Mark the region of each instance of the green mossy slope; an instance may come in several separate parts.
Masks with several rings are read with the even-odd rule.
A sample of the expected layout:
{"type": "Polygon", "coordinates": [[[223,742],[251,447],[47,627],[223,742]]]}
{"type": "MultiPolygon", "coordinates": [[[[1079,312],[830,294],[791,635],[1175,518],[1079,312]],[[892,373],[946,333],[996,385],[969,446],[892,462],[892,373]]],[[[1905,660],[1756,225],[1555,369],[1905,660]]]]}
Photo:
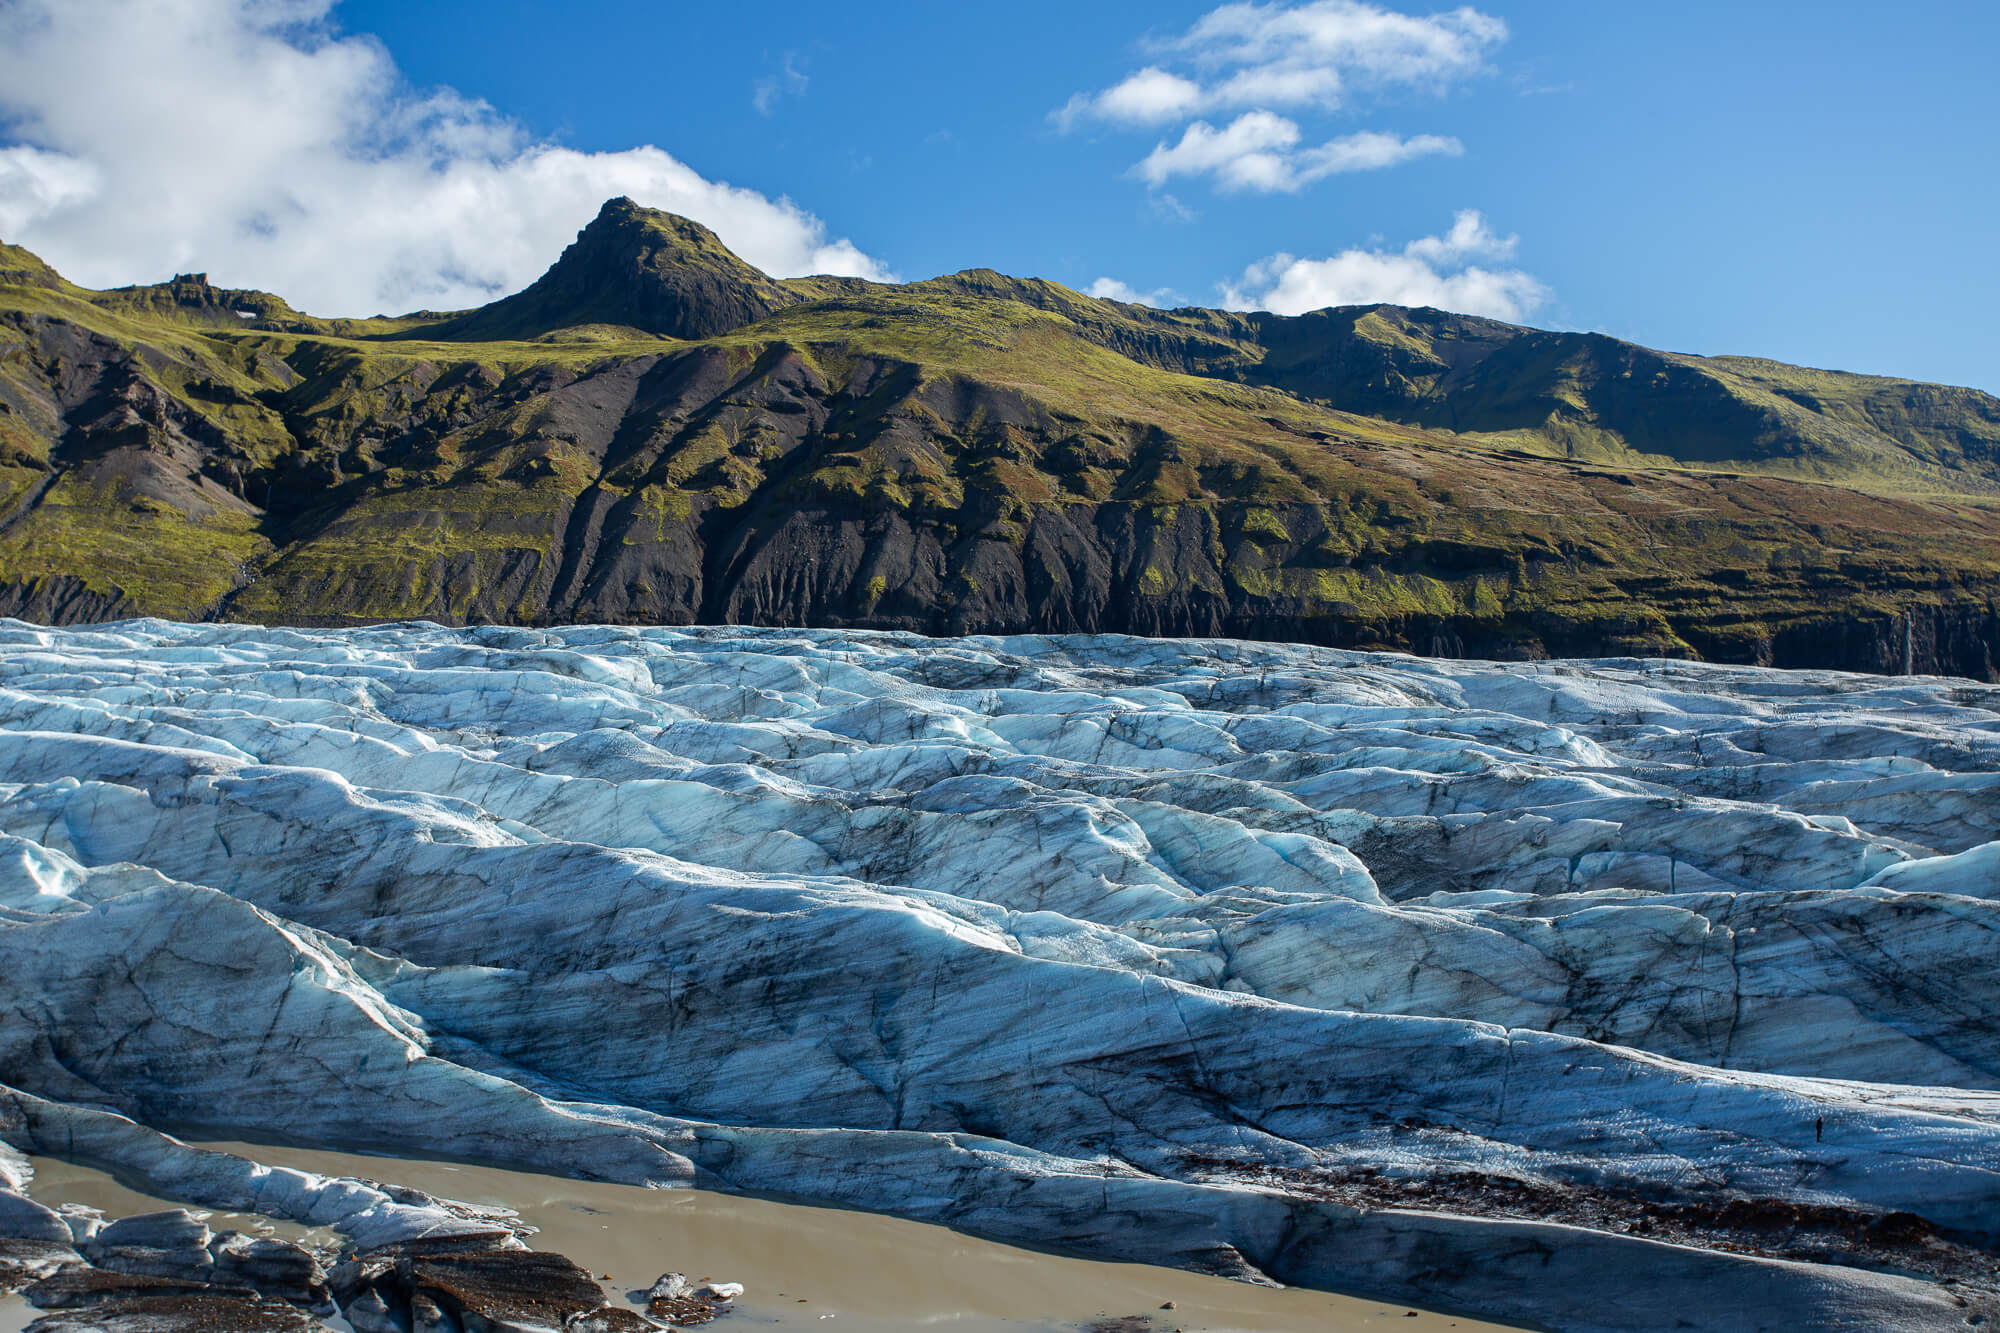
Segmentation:
{"type": "Polygon", "coordinates": [[[329,624],[418,616],[442,620],[824,623],[940,631],[1091,630],[1257,636],[1500,656],[1629,652],[1893,670],[1909,665],[1992,676],[2000,652],[2000,403],[1980,393],[1731,358],[1696,358],[1429,311],[1355,307],[1300,317],[1146,310],[980,269],[902,286],[835,278],[768,280],[694,225],[614,200],[542,282],[483,311],[371,321],[315,321],[267,294],[220,291],[197,276],[101,294],[73,287],[24,250],[0,248],[0,612],[58,621],[141,614],[329,624]]]}

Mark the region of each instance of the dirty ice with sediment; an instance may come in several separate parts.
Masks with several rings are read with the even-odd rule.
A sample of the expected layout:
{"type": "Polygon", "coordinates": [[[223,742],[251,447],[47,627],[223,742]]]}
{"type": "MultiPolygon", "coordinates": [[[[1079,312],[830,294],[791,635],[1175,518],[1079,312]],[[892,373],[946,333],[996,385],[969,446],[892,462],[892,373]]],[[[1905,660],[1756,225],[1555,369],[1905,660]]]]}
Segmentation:
{"type": "Polygon", "coordinates": [[[283,630],[141,621],[72,631],[0,622],[0,1140],[137,1170],[188,1201],[333,1226],[363,1246],[471,1223],[416,1196],[185,1148],[160,1126],[469,1160],[612,1182],[760,1191],[947,1224],[1003,1240],[1436,1305],[1559,1329],[1673,1327],[1693,1309],[1705,1328],[1962,1328],[1991,1307],[2000,1210],[2000,686],[1635,660],[1490,665],[1230,641],[1081,636],[932,639],[889,633],[721,628],[283,630]]]}

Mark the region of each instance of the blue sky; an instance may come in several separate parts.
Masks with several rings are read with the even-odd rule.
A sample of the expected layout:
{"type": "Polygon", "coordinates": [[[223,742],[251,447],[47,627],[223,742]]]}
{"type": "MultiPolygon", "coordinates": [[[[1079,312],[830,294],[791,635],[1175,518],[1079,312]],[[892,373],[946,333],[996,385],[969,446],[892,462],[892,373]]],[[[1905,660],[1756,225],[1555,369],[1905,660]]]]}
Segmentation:
{"type": "Polygon", "coordinates": [[[1737,353],[2000,389],[1993,241],[2000,84],[1990,73],[2000,7],[1500,2],[1454,10],[1357,4],[1018,3],[989,7],[762,4],[751,19],[726,6],[437,0],[165,0],[142,25],[112,0],[0,0],[0,105],[12,117],[0,160],[0,234],[35,246],[84,281],[149,281],[184,263],[324,309],[464,304],[538,273],[604,194],[621,192],[703,217],[748,255],[779,271],[826,267],[915,278],[975,265],[1173,302],[1301,308],[1343,299],[1429,300],[1546,326],[1594,329],[1672,350],[1737,353]],[[119,69],[117,44],[131,45],[130,79],[82,85],[113,114],[68,107],[64,68],[119,69]],[[166,125],[142,155],[113,141],[121,95],[132,126],[166,125]],[[159,167],[193,142],[243,165],[234,177],[200,160],[159,167]],[[194,66],[178,91],[157,65],[194,66]],[[183,124],[219,92],[225,107],[183,124]]]}

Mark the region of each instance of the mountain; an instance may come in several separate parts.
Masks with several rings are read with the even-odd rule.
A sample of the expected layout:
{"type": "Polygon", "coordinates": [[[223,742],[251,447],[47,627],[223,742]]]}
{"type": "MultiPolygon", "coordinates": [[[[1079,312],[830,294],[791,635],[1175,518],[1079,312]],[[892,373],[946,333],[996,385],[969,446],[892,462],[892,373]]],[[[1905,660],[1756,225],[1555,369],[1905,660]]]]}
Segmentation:
{"type": "Polygon", "coordinates": [[[1448,312],[1377,306],[1318,311],[1296,319],[1256,316],[1264,356],[1252,378],[1296,394],[1335,401],[1353,410],[1531,452],[1604,462],[1713,465],[1830,481],[1991,495],[2000,489],[2000,400],[1975,390],[1813,370],[1748,357],[1702,357],[1658,352],[1601,335],[1538,331],[1448,312]]]}
{"type": "Polygon", "coordinates": [[[614,199],[535,285],[478,310],[363,320],[316,320],[268,294],[215,289],[197,277],[100,293],[74,287],[25,250],[0,247],[0,612],[59,623],[132,616],[333,624],[381,620],[816,624],[933,632],[1102,631],[1271,638],[1477,656],[1658,654],[1789,665],[2000,676],[2000,401],[1972,390],[1643,348],[1598,335],[1540,331],[1432,310],[1353,306],[1298,316],[1139,308],[981,269],[898,286],[847,278],[769,279],[695,223],[614,199]]]}
{"type": "Polygon", "coordinates": [[[428,337],[472,341],[530,339],[567,329],[597,325],[680,339],[709,338],[763,318],[802,299],[731,253],[711,230],[689,219],[639,207],[627,198],[611,199],[544,276],[522,292],[427,328],[428,337]]]}

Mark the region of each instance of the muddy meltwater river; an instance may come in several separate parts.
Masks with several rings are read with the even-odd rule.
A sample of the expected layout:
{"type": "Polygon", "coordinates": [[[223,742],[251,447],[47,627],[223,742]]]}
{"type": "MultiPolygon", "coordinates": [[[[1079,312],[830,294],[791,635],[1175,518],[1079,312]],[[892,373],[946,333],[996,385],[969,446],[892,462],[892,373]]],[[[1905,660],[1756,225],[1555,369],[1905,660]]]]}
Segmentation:
{"type": "MultiPolygon", "coordinates": [[[[1124,1328],[1193,1332],[1307,1330],[1354,1333],[1370,1330],[1499,1330],[1508,1326],[1316,1291],[1266,1288],[1155,1266],[1097,1261],[1024,1249],[888,1216],[696,1190],[654,1190],[440,1161],[396,1159],[277,1146],[215,1142],[200,1145],[322,1174],[384,1179],[464,1202],[510,1207],[538,1229],[530,1244],[561,1253],[590,1268],[617,1301],[644,1290],[663,1272],[745,1283],[746,1293],[714,1328],[862,1329],[896,1333],[1028,1333],[1085,1328],[1101,1321],[1132,1319],[1124,1328]]],[[[35,1158],[31,1195],[49,1205],[80,1202],[115,1218],[179,1203],[98,1169],[49,1158],[35,1158]]],[[[210,1226],[332,1241],[333,1234],[218,1212],[210,1226]]],[[[38,1313],[18,1297],[0,1297],[0,1333],[19,1333],[38,1313]]]]}

